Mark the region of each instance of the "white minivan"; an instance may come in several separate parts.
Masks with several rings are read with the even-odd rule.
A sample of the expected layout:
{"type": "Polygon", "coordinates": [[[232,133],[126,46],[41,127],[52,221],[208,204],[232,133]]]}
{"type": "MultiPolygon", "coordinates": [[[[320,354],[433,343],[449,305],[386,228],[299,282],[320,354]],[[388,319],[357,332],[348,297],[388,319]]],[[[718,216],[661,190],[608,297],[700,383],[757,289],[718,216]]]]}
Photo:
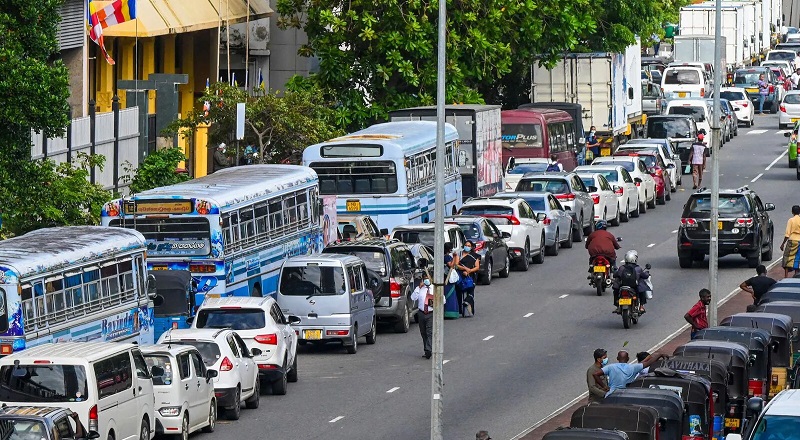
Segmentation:
{"type": "Polygon", "coordinates": [[[685,65],[667,67],[663,73],[662,78],[662,90],[667,100],[688,98],[695,99],[701,99],[705,98],[707,92],[711,91],[705,70],[694,66],[685,65]]]}
{"type": "MultiPolygon", "coordinates": [[[[150,440],[155,433],[154,394],[151,372],[137,345],[126,343],[96,342],[64,342],[39,345],[0,359],[0,402],[10,405],[42,406],[68,408],[78,414],[82,423],[91,431],[99,433],[99,438],[106,440],[150,440]]],[[[154,368],[152,373],[163,374],[160,368],[154,368]]]]}
{"type": "Polygon", "coordinates": [[[712,140],[713,135],[710,124],[712,111],[708,103],[705,99],[685,99],[683,100],[674,100],[669,102],[665,114],[668,115],[681,115],[690,116],[695,120],[698,131],[705,130],[705,142],[709,147],[713,145],[712,140]]]}

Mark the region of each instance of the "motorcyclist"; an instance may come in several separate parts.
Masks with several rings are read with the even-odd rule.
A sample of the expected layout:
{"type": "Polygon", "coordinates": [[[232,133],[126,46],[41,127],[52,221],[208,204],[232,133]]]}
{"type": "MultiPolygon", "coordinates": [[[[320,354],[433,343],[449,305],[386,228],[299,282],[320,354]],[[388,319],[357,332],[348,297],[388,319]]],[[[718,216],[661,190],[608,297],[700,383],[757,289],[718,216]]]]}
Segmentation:
{"type": "Polygon", "coordinates": [[[618,303],[619,293],[619,288],[624,286],[634,290],[639,301],[639,309],[640,313],[645,313],[644,305],[646,304],[647,300],[645,292],[650,289],[645,280],[650,277],[649,271],[644,269],[637,264],[638,260],[638,252],[634,250],[629,250],[625,255],[624,260],[624,264],[617,269],[614,275],[616,282],[616,287],[614,290],[614,303],[617,307],[616,312],[619,311],[618,303]]]}
{"type": "Polygon", "coordinates": [[[621,248],[615,236],[607,231],[607,223],[603,220],[599,220],[595,226],[595,230],[587,237],[585,246],[588,251],[590,256],[588,264],[592,265],[595,257],[602,256],[608,259],[612,267],[616,267],[616,250],[621,248]]]}

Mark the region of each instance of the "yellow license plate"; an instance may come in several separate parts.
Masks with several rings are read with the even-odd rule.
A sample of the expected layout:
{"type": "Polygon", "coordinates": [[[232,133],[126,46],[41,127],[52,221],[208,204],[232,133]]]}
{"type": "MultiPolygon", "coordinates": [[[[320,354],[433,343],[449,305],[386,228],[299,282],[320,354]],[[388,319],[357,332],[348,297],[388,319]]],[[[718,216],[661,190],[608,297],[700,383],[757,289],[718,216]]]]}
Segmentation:
{"type": "Polygon", "coordinates": [[[601,148],[601,155],[604,156],[610,156],[611,154],[611,148],[609,147],[605,147],[601,148]]]}
{"type": "Polygon", "coordinates": [[[678,92],[678,97],[683,98],[685,98],[687,95],[687,93],[685,92],[678,92]]]}
{"type": "Polygon", "coordinates": [[[757,93],[760,91],[756,88],[748,88],[745,90],[749,93],[757,93]]]}
{"type": "Polygon", "coordinates": [[[800,120],[800,118],[791,118],[791,122],[795,123],[796,122],[800,120]]]}
{"type": "Polygon", "coordinates": [[[346,201],[346,210],[349,211],[360,211],[361,209],[361,204],[359,200],[350,200],[346,201]]]}
{"type": "Polygon", "coordinates": [[[740,427],[740,419],[725,418],[725,428],[733,428],[735,429],[740,427]]]}
{"type": "Polygon", "coordinates": [[[720,221],[718,223],[718,229],[721,230],[723,229],[723,223],[724,222],[720,221]]]}
{"type": "Polygon", "coordinates": [[[322,330],[304,330],[303,333],[303,339],[310,340],[318,340],[322,339],[322,330]]]}
{"type": "Polygon", "coordinates": [[[618,300],[620,306],[627,305],[632,305],[632,299],[628,298],[620,298],[619,301],[618,300]]]}
{"type": "Polygon", "coordinates": [[[153,266],[151,270],[156,271],[168,270],[168,267],[164,265],[160,265],[162,266],[153,266]]]}
{"type": "Polygon", "coordinates": [[[605,271],[605,266],[594,266],[593,271],[597,273],[604,273],[605,271]]]}

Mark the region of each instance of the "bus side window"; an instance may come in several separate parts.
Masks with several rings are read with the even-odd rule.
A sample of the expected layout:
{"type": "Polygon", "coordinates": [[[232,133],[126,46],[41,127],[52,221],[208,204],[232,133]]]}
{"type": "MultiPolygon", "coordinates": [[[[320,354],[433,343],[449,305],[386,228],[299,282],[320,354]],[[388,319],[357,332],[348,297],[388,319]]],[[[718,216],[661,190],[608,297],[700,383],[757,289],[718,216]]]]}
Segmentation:
{"type": "Polygon", "coordinates": [[[23,322],[25,330],[31,330],[35,328],[35,317],[33,295],[33,288],[31,284],[24,284],[21,288],[21,301],[23,309],[23,322]]]}
{"type": "Polygon", "coordinates": [[[308,198],[305,190],[296,194],[296,199],[297,207],[298,223],[298,227],[301,228],[307,226],[309,217],[308,212],[309,207],[308,204],[308,198]]]}
{"type": "Polygon", "coordinates": [[[129,256],[125,260],[119,261],[118,266],[119,282],[123,300],[129,299],[134,297],[133,272],[132,261],[129,256]]]}
{"type": "Polygon", "coordinates": [[[297,218],[296,203],[295,196],[292,194],[285,196],[284,203],[284,222],[286,226],[292,229],[296,229],[297,225],[297,218]]]}
{"type": "Polygon", "coordinates": [[[116,262],[108,262],[101,265],[101,271],[100,269],[102,290],[102,296],[104,305],[108,305],[112,302],[112,298],[116,298],[120,292],[119,280],[117,276],[117,267],[116,262]]]}
{"type": "Polygon", "coordinates": [[[259,236],[268,232],[268,212],[267,205],[266,202],[255,205],[254,210],[256,233],[259,236]]]}
{"type": "Polygon", "coordinates": [[[66,319],[66,308],[64,286],[64,280],[61,276],[45,279],[46,301],[47,307],[50,312],[47,319],[50,323],[62,321],[66,319]]]}
{"type": "Polygon", "coordinates": [[[35,301],[36,321],[36,325],[40,328],[46,325],[46,313],[45,291],[44,286],[42,280],[38,280],[33,283],[34,301],[35,301]]]}
{"type": "Polygon", "coordinates": [[[95,310],[99,308],[100,302],[100,271],[98,267],[93,267],[89,268],[85,268],[83,275],[83,282],[85,286],[86,300],[90,309],[95,310]]]}
{"type": "Polygon", "coordinates": [[[139,255],[135,257],[135,261],[136,281],[138,285],[139,296],[142,298],[146,298],[147,296],[146,266],[144,262],[143,256],[139,255]]]}
{"type": "Polygon", "coordinates": [[[68,273],[65,275],[66,299],[68,314],[71,317],[77,316],[83,314],[83,309],[84,299],[82,285],[81,274],[79,271],[74,273],[68,273]]]}
{"type": "Polygon", "coordinates": [[[227,247],[232,244],[232,239],[230,225],[230,214],[223,214],[221,217],[222,221],[222,225],[224,245],[227,247]]]}
{"type": "Polygon", "coordinates": [[[276,200],[270,200],[269,206],[270,230],[274,231],[279,230],[283,227],[283,210],[281,201],[279,198],[276,200]]]}
{"type": "Polygon", "coordinates": [[[239,226],[240,232],[240,236],[243,242],[248,242],[255,236],[255,232],[252,206],[247,208],[242,208],[239,212],[239,219],[240,221],[239,226]]]}

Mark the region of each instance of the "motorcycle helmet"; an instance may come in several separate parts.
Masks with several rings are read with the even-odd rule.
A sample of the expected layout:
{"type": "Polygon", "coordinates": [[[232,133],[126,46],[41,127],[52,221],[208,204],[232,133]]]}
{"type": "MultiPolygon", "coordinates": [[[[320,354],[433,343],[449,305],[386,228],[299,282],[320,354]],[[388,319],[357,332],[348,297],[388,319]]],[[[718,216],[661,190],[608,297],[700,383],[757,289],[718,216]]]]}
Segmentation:
{"type": "Polygon", "coordinates": [[[626,263],[636,264],[638,260],[638,253],[634,250],[629,250],[625,255],[624,259],[626,263]]]}
{"type": "Polygon", "coordinates": [[[606,221],[602,220],[599,220],[595,225],[595,229],[598,230],[603,230],[607,229],[607,225],[606,221]]]}

